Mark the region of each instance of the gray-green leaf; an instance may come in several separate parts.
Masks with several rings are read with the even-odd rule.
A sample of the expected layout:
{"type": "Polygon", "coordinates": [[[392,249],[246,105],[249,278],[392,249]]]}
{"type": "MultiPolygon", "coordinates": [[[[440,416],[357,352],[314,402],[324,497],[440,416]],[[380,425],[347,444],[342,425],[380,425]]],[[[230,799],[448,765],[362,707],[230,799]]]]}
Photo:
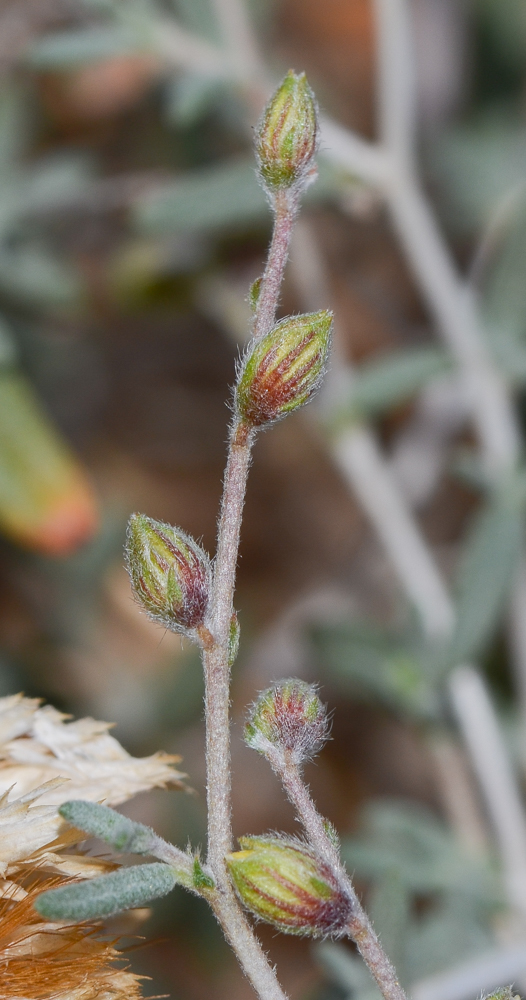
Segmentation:
{"type": "Polygon", "coordinates": [[[110,808],[99,804],[81,800],[71,800],[61,805],[59,811],[60,815],[71,824],[91,836],[98,837],[107,843],[115,850],[129,853],[146,854],[151,853],[155,845],[156,835],[152,829],[142,824],[138,823],[110,808]]]}
{"type": "Polygon", "coordinates": [[[52,920],[72,920],[79,921],[101,919],[127,909],[144,906],[152,900],[165,895],[173,889],[178,880],[175,872],[162,862],[120,869],[110,874],[77,884],[70,885],[46,892],[37,898],[35,907],[42,917],[52,920]]]}

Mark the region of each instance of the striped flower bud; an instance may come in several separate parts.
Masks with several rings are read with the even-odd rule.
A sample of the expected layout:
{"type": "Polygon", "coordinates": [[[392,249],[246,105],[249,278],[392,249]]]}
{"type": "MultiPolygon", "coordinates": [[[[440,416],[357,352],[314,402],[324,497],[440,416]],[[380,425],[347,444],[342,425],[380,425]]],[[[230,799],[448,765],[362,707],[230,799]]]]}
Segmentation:
{"type": "Polygon", "coordinates": [[[336,882],[328,867],[314,856],[307,846],[300,841],[270,837],[244,837],[239,840],[242,850],[227,855],[226,862],[232,879],[241,901],[254,916],[286,933],[313,937],[342,936],[351,915],[352,903],[336,882]]]}
{"type": "Polygon", "coordinates": [[[126,545],[126,559],[134,595],[149,617],[173,631],[182,633],[192,637],[203,623],[207,611],[211,581],[211,571],[209,557],[192,538],[179,529],[141,514],[132,514],[128,526],[126,545]]]}
{"type": "Polygon", "coordinates": [[[293,187],[300,188],[315,177],[314,158],[318,143],[317,107],[314,95],[304,74],[297,75],[290,70],[272,96],[264,110],[256,130],[255,143],[260,177],[265,187],[272,193],[293,187]]]}
{"type": "Polygon", "coordinates": [[[279,681],[260,694],[253,706],[245,727],[245,741],[252,748],[271,759],[277,755],[287,754],[293,763],[299,764],[317,754],[328,737],[329,727],[326,709],[317,695],[316,687],[297,679],[289,679],[279,681]]]}
{"type": "Polygon", "coordinates": [[[332,312],[321,311],[314,313],[286,318],[277,324],[268,334],[249,346],[241,367],[236,392],[236,407],[240,416],[252,427],[261,427],[280,419],[309,401],[321,384],[325,370],[330,346],[332,327],[332,312]]]}

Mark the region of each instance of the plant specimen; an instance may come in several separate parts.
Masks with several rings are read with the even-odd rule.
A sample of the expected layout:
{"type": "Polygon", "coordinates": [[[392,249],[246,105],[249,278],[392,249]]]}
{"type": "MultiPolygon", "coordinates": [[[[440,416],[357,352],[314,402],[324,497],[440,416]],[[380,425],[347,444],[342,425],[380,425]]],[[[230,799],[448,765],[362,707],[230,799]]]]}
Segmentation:
{"type": "Polygon", "coordinates": [[[278,87],[264,111],[255,136],[259,178],[274,213],[274,230],[264,274],[250,290],[254,310],[252,338],[238,367],[216,555],[213,564],[195,541],[182,531],[142,515],[133,514],[128,528],[127,557],[134,594],[148,615],[173,631],[181,632],[200,646],[206,682],[208,853],[206,860],[166,843],[149,828],[123,817],[106,806],[74,799],[61,805],[59,814],[73,826],[106,841],[113,849],[155,857],[155,863],[122,868],[108,875],[42,893],[36,904],[38,912],[51,920],[96,919],[161,896],[179,883],[208,901],[249,980],[262,1000],[284,1000],[285,995],[242,909],[286,932],[314,937],[352,937],[387,1000],[402,1000],[404,993],[341,862],[336,831],[318,813],[301,775],[302,763],[320,749],[328,733],[327,717],[313,686],[294,680],[280,681],[260,696],[251,710],[246,730],[246,743],[265,756],[280,778],[304,828],[304,839],[269,836],[241,838],[241,851],[233,851],[231,827],[229,703],[230,669],[236,655],[239,630],[233,599],[242,512],[251,452],[257,433],[309,401],[321,384],[330,348],[332,313],[323,311],[276,320],[280,288],[301,195],[317,174],[314,159],[318,143],[317,106],[305,76],[290,72],[278,87]]]}

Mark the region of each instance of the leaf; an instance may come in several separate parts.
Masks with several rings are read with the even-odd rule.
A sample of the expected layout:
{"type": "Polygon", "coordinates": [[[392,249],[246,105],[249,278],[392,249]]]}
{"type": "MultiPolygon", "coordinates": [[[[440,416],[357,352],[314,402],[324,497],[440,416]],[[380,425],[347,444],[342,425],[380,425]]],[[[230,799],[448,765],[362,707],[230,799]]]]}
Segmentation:
{"type": "Polygon", "coordinates": [[[523,498],[518,497],[511,484],[489,500],[476,515],[467,539],[457,580],[457,625],[445,655],[449,663],[456,664],[480,653],[496,629],[511,585],[522,545],[523,525],[523,498]]]}
{"type": "Polygon", "coordinates": [[[66,263],[53,258],[45,248],[35,243],[31,243],[15,248],[0,248],[0,289],[14,299],[23,299],[25,304],[30,303],[34,305],[60,307],[78,305],[82,298],[83,288],[79,277],[73,267],[66,263]]]}
{"type": "Polygon", "coordinates": [[[153,900],[169,893],[177,883],[177,874],[168,866],[160,862],[126,868],[122,868],[110,874],[74,885],[70,885],[46,892],[39,896],[35,903],[35,907],[40,914],[50,920],[73,920],[77,922],[88,920],[101,919],[130,908],[141,907],[153,900]]]}
{"type": "Polygon", "coordinates": [[[72,825],[90,835],[103,840],[115,850],[126,853],[149,854],[154,846],[155,834],[152,829],[125,816],[115,810],[103,805],[83,800],[70,800],[59,806],[59,814],[72,825]]]}
{"type": "Polygon", "coordinates": [[[431,670],[432,662],[432,650],[427,653],[412,633],[405,636],[377,628],[357,624],[353,626],[332,626],[315,628],[311,633],[321,663],[321,667],[342,690],[356,697],[379,700],[391,708],[418,718],[436,716],[441,711],[441,697],[436,689],[431,670]]]}
{"type": "Polygon", "coordinates": [[[187,127],[199,121],[213,108],[225,93],[225,84],[214,77],[201,74],[186,74],[180,77],[171,79],[167,82],[166,89],[165,109],[169,121],[181,127],[187,127]]]}
{"type": "MultiPolygon", "coordinates": [[[[136,201],[133,211],[133,220],[137,228],[143,232],[156,234],[177,231],[216,230],[228,227],[238,227],[269,219],[269,206],[256,178],[253,159],[237,158],[209,167],[198,168],[176,180],[161,186],[136,201]]],[[[338,177],[330,165],[320,164],[318,181],[307,192],[306,201],[319,201],[330,197],[338,188],[338,177]]]]}
{"type": "Polygon", "coordinates": [[[212,42],[220,42],[221,39],[216,17],[210,0],[172,0],[171,4],[181,24],[190,31],[212,42]]]}
{"type": "Polygon", "coordinates": [[[11,80],[8,84],[5,80],[0,88],[0,175],[6,176],[17,164],[28,143],[30,130],[29,102],[21,86],[17,86],[11,80]]]}
{"type": "Polygon", "coordinates": [[[370,804],[364,811],[362,833],[342,841],[342,856],[358,877],[375,883],[395,869],[404,886],[414,894],[421,895],[453,891],[476,900],[478,905],[489,909],[498,902],[498,895],[494,876],[485,859],[471,855],[462,847],[445,825],[424,807],[408,802],[404,803],[379,800],[370,804]]]}
{"type": "Polygon", "coordinates": [[[194,230],[225,227],[265,218],[268,214],[268,206],[264,195],[257,182],[252,159],[248,159],[230,161],[211,167],[201,168],[145,196],[136,203],[134,211],[135,223],[139,229],[148,232],[162,233],[174,230],[194,230]]]}
{"type": "Polygon", "coordinates": [[[485,953],[491,946],[494,940],[490,921],[474,909],[471,901],[452,892],[413,922],[407,942],[407,965],[412,982],[445,970],[471,957],[485,953]]]}
{"type": "Polygon", "coordinates": [[[492,211],[495,207],[508,193],[526,180],[526,130],[514,119],[500,110],[487,113],[479,117],[475,124],[455,128],[446,133],[441,132],[440,141],[433,149],[433,170],[438,181],[442,185],[448,200],[447,213],[450,224],[459,232],[478,230],[486,225],[492,211]]]}
{"type": "Polygon", "coordinates": [[[406,941],[409,927],[410,909],[410,895],[397,866],[384,871],[374,884],[368,900],[368,912],[376,932],[382,942],[382,946],[396,969],[401,983],[405,984],[407,980],[406,957],[406,941]]]}
{"type": "Polygon", "coordinates": [[[83,63],[97,62],[115,56],[143,50],[146,46],[135,33],[122,26],[111,26],[105,27],[97,27],[80,30],[62,31],[42,36],[34,41],[27,50],[26,61],[35,69],[59,69],[73,67],[83,63]]]}
{"type": "Polygon", "coordinates": [[[407,401],[419,391],[431,379],[448,371],[451,366],[447,356],[442,350],[423,347],[394,352],[384,358],[363,363],[357,368],[352,380],[347,415],[373,416],[407,401]]]}
{"type": "Polygon", "coordinates": [[[361,1000],[381,1000],[381,995],[374,982],[371,975],[362,960],[351,952],[348,947],[334,943],[324,942],[315,948],[316,957],[330,979],[345,991],[349,998],[354,998],[358,996],[361,1000]]]}

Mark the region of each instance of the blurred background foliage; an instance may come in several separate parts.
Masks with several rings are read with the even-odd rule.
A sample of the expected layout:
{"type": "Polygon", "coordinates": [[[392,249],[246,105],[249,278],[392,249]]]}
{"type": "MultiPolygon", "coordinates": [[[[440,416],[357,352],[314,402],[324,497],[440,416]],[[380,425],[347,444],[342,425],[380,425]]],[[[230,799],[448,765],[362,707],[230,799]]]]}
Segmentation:
{"type": "MultiPolygon", "coordinates": [[[[197,796],[155,793],[129,804],[129,813],[181,844],[204,842],[202,678],[196,653],[146,621],[131,601],[121,553],[126,519],[136,509],[180,525],[213,550],[228,418],[227,391],[249,321],[248,288],[261,269],[270,230],[269,210],[254,175],[250,130],[258,114],[254,98],[215,56],[222,37],[213,0],[1,0],[0,22],[0,691],[44,696],[68,711],[113,719],[118,736],[133,753],[181,751],[197,796]]],[[[330,458],[326,430],[369,420],[393,461],[425,420],[421,395],[448,385],[453,365],[435,337],[383,210],[374,194],[322,159],[319,182],[310,189],[304,216],[326,262],[343,354],[357,366],[351,390],[326,415],[298,415],[260,438],[248,492],[237,600],[243,633],[234,686],[234,803],[237,834],[295,827],[274,779],[238,740],[245,704],[273,678],[295,673],[321,682],[323,696],[335,710],[333,740],[309,774],[314,794],[342,835],[344,855],[363,892],[385,945],[406,986],[494,948],[506,920],[501,879],[471,776],[443,692],[450,667],[476,655],[490,679],[519,769],[526,766],[526,743],[505,630],[505,608],[523,530],[526,482],[520,475],[489,496],[470,433],[462,422],[447,432],[431,482],[419,499],[419,521],[457,596],[458,626],[447,648],[431,647],[404,601],[380,548],[330,458]]],[[[526,12],[523,0],[413,0],[424,179],[460,263],[481,295],[489,345],[526,418],[526,12]]],[[[249,11],[271,76],[289,67],[306,70],[324,108],[344,124],[374,138],[374,26],[369,0],[250,0],[249,11]]],[[[204,906],[180,891],[158,906],[145,929],[149,947],[130,941],[132,964],[152,978],[144,993],[169,993],[173,1000],[247,1000],[251,994],[204,906]]],[[[293,1000],[373,999],[371,981],[350,948],[274,937],[261,931],[293,1000]]],[[[283,313],[303,308],[290,276],[283,293],[283,313]]]]}

